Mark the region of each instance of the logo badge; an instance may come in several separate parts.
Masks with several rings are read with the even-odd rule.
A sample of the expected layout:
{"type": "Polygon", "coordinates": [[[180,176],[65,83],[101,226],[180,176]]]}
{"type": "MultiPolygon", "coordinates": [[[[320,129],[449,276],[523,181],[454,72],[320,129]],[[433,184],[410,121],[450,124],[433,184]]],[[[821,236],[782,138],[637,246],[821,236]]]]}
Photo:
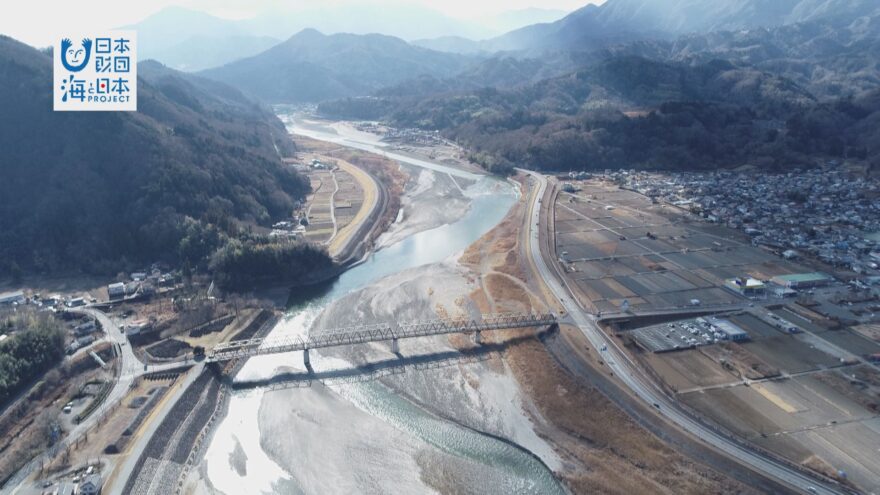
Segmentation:
{"type": "Polygon", "coordinates": [[[137,111],[137,64],[136,31],[108,31],[79,36],[66,36],[59,39],[53,48],[54,68],[54,111],[137,111]]]}

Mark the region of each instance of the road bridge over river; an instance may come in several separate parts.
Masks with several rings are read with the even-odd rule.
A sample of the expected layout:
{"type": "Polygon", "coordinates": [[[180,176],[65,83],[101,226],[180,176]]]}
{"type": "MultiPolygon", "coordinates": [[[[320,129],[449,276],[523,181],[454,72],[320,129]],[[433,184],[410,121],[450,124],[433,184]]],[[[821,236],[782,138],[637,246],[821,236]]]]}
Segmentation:
{"type": "Polygon", "coordinates": [[[307,339],[289,337],[283,338],[259,338],[228,342],[214,347],[207,355],[207,362],[219,362],[252,356],[300,351],[304,352],[304,362],[309,365],[309,350],[330,347],[359,344],[382,341],[391,341],[391,352],[398,353],[398,339],[422,337],[458,333],[473,334],[475,343],[481,343],[481,332],[511,329],[537,327],[555,324],[557,320],[555,314],[545,314],[505,314],[485,315],[478,319],[463,317],[444,318],[432,320],[402,323],[392,322],[324,330],[310,333],[307,339]]]}

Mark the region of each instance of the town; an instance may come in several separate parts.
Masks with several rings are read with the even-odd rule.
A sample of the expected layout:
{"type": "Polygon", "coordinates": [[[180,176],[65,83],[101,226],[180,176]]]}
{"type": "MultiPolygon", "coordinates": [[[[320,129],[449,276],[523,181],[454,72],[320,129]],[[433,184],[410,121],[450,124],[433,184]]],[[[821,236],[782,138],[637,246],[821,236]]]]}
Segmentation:
{"type": "Polygon", "coordinates": [[[842,170],[837,162],[829,162],[825,167],[808,170],[794,170],[784,174],[726,171],[671,173],[654,173],[629,171],[609,172],[607,177],[623,188],[633,190],[662,202],[685,209],[700,216],[709,222],[721,224],[737,229],[750,236],[753,245],[767,248],[788,259],[808,257],[840,270],[851,271],[854,277],[875,284],[880,282],[880,188],[880,179],[863,177],[842,170]]]}

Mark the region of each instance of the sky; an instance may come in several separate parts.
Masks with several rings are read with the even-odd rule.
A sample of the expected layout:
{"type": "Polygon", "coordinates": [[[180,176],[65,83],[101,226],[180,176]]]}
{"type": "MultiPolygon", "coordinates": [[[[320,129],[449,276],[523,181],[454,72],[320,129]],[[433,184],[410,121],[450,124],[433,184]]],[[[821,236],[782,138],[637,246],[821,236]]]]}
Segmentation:
{"type": "Polygon", "coordinates": [[[205,12],[221,17],[232,18],[249,18],[267,9],[280,8],[290,9],[307,8],[330,4],[343,5],[354,3],[373,3],[390,4],[402,2],[419,5],[437,10],[449,16],[464,19],[475,19],[509,10],[517,10],[533,7],[571,11],[590,3],[601,3],[606,0],[360,0],[95,0],[27,0],[19,2],[10,1],[3,8],[0,17],[0,33],[39,47],[49,45],[66,32],[76,32],[112,28],[135,23],[168,6],[177,6],[205,12]]]}

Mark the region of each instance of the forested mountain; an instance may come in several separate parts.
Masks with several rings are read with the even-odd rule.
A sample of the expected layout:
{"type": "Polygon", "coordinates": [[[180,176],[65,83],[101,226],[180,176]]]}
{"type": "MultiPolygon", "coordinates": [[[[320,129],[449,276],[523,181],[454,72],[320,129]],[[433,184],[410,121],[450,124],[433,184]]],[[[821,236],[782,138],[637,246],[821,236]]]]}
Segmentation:
{"type": "Polygon", "coordinates": [[[817,20],[841,18],[850,19],[877,14],[880,10],[880,5],[874,0],[609,0],[600,6],[588,5],[555,22],[524,27],[480,44],[484,50],[588,50],[623,42],[650,39],[669,39],[681,35],[726,30],[736,30],[773,27],[817,20]]]}
{"type": "Polygon", "coordinates": [[[621,54],[636,54],[656,59],[698,63],[716,59],[728,60],[739,65],[747,65],[785,77],[806,88],[819,97],[836,97],[857,94],[880,86],[880,12],[873,15],[854,18],[840,17],[830,18],[767,29],[713,32],[706,34],[683,36],[671,41],[633,43],[609,48],[606,53],[621,54]]]}
{"type": "Polygon", "coordinates": [[[351,98],[321,103],[319,110],[329,116],[389,120],[393,125],[437,129],[469,148],[477,161],[496,171],[521,166],[555,170],[636,167],[684,169],[726,167],[753,164],[781,169],[810,166],[831,158],[862,161],[880,169],[880,140],[876,130],[880,107],[880,3],[865,0],[609,0],[600,6],[589,5],[556,22],[534,25],[479,45],[483,48],[518,50],[489,57],[450,78],[420,77],[374,93],[371,98],[351,98]]]}
{"type": "MultiPolygon", "coordinates": [[[[371,119],[392,117],[400,122],[430,128],[454,127],[499,111],[506,111],[544,115],[545,120],[553,115],[572,115],[592,109],[640,110],[655,107],[667,101],[701,101],[758,106],[768,111],[783,111],[806,106],[816,100],[811,94],[786,79],[748,67],[741,67],[719,60],[697,65],[657,61],[637,56],[622,55],[610,57],[581,70],[509,89],[487,88],[467,91],[432,80],[411,81],[380,92],[374,98],[342,100],[320,104],[319,110],[329,116],[371,119]],[[349,107],[359,101],[361,115],[348,115],[349,107]]],[[[529,61],[518,61],[527,67],[529,61]]]]}
{"type": "Polygon", "coordinates": [[[860,98],[820,102],[812,94],[786,79],[748,67],[739,67],[725,61],[696,64],[663,62],[632,56],[616,56],[572,74],[506,90],[490,89],[414,97],[400,96],[322,103],[320,112],[356,118],[383,118],[398,126],[437,129],[471,149],[475,160],[492,170],[502,171],[514,166],[559,170],[619,168],[701,169],[752,164],[781,169],[816,165],[822,159],[847,157],[877,161],[880,157],[876,132],[872,127],[880,117],[877,91],[860,98]]]}
{"type": "Polygon", "coordinates": [[[381,88],[422,75],[448,77],[462,70],[472,59],[463,56],[438,52],[413,46],[400,39],[382,35],[356,35],[346,34],[326,35],[309,28],[297,34],[286,41],[256,56],[234,62],[218,68],[202,72],[204,76],[228,83],[264,101],[272,103],[314,102],[326,99],[369,94],[381,88]]]}
{"type": "Polygon", "coordinates": [[[139,64],[138,112],[52,112],[52,61],[50,55],[0,35],[0,178],[0,272],[19,266],[26,271],[86,271],[112,274],[133,264],[162,260],[207,265],[207,256],[249,225],[263,225],[290,215],[295,203],[309,190],[307,181],[282,164],[279,154],[293,151],[284,127],[275,116],[226,85],[206,79],[184,75],[153,62],[139,64]]]}

